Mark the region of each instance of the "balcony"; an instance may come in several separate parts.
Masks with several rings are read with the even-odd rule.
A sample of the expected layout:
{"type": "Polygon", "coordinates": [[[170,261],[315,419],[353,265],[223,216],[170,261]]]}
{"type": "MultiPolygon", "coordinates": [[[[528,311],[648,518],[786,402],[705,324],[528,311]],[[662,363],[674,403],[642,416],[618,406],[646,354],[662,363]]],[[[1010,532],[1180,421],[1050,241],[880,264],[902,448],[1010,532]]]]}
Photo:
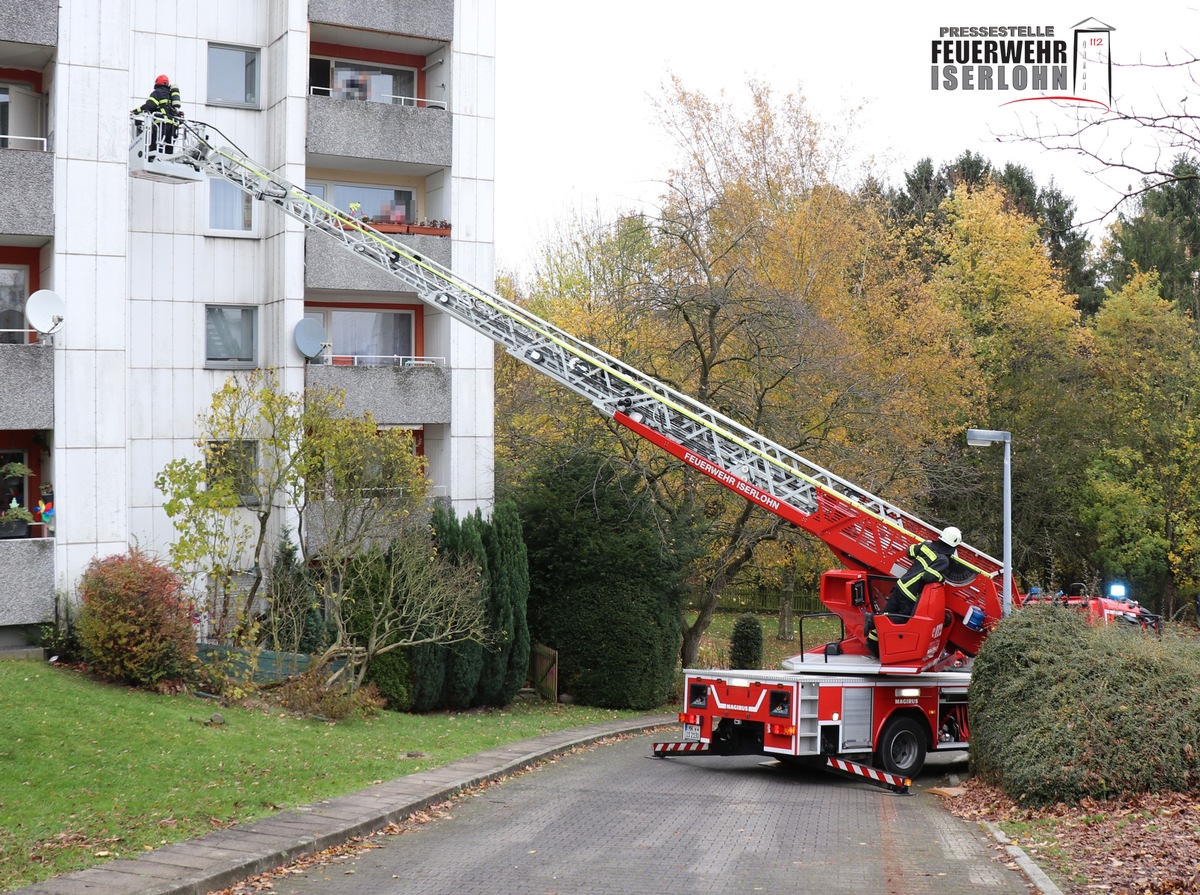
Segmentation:
{"type": "Polygon", "coordinates": [[[0,597],[0,627],[44,624],[54,620],[54,558],[55,538],[36,537],[32,538],[0,538],[0,581],[4,582],[3,593],[0,597]]]}
{"type": "MultiPolygon", "coordinates": [[[[305,242],[305,285],[307,289],[331,290],[341,292],[360,290],[379,292],[403,292],[410,291],[399,279],[348,251],[345,246],[321,233],[308,233],[305,242]]],[[[394,238],[417,253],[447,268],[451,267],[451,241],[447,236],[394,234],[394,238]]]]}
{"type": "Polygon", "coordinates": [[[306,386],[312,388],[344,390],[346,413],[357,416],[369,411],[379,425],[406,427],[450,423],[451,415],[451,372],[440,358],[402,358],[400,364],[393,364],[391,358],[339,358],[332,364],[309,364],[306,371],[306,386]]]}
{"type": "MultiPolygon", "coordinates": [[[[0,41],[36,45],[44,47],[56,47],[58,42],[59,0],[0,0],[0,41]]],[[[21,64],[14,65],[14,60],[6,59],[0,63],[0,67],[34,67],[40,69],[44,66],[47,58],[15,60],[21,64]]]]}
{"type": "MultiPolygon", "coordinates": [[[[309,0],[309,20],[314,23],[419,37],[445,42],[451,41],[453,34],[453,0],[393,0],[389,2],[363,2],[359,0],[309,0]]],[[[8,5],[16,5],[16,0],[8,0],[8,5]]]]}
{"type": "Polygon", "coordinates": [[[0,183],[5,183],[5,189],[0,191],[0,236],[16,238],[2,240],[9,244],[43,245],[54,235],[53,153],[45,151],[45,140],[41,138],[23,138],[7,136],[8,148],[0,148],[0,183]]]}
{"type": "Polygon", "coordinates": [[[308,101],[307,153],[309,166],[364,171],[405,173],[425,176],[452,165],[452,115],[445,110],[435,107],[417,107],[408,104],[349,100],[311,94],[308,101]]]}
{"type": "Polygon", "coordinates": [[[54,350],[47,342],[25,345],[0,344],[0,383],[3,383],[4,400],[0,402],[0,430],[49,430],[54,428],[54,350]]]}

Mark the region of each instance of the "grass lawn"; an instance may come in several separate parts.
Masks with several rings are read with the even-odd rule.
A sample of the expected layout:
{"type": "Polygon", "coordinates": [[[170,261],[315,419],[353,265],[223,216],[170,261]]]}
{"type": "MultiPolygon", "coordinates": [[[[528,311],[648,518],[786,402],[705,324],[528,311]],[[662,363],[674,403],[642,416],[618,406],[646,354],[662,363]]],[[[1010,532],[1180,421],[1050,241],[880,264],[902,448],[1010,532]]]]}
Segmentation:
{"type": "Polygon", "coordinates": [[[640,714],[582,707],[519,703],[505,709],[415,716],[386,712],[374,718],[333,724],[238,708],[225,708],[191,696],[164,696],[98,683],[68,669],[21,661],[0,663],[0,845],[0,892],[263,816],[272,812],[355,791],[376,782],[421,771],[485,749],[559,730],[640,714]],[[218,708],[226,721],[218,726],[204,723],[218,708]]]}

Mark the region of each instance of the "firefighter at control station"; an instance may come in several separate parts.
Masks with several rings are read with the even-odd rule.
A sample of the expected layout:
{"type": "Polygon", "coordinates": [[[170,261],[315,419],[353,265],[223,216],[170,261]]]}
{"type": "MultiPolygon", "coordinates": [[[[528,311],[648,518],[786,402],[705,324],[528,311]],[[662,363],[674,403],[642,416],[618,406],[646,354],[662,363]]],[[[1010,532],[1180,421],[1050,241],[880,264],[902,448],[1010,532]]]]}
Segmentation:
{"type": "MultiPolygon", "coordinates": [[[[902,623],[914,615],[921,593],[927,583],[942,583],[956,549],[962,542],[962,534],[958,528],[950,526],[943,531],[939,538],[911,545],[906,553],[912,564],[898,579],[882,611],[894,621],[902,623]]],[[[879,642],[873,619],[869,617],[866,624],[868,648],[875,657],[879,656],[879,642]]]]}

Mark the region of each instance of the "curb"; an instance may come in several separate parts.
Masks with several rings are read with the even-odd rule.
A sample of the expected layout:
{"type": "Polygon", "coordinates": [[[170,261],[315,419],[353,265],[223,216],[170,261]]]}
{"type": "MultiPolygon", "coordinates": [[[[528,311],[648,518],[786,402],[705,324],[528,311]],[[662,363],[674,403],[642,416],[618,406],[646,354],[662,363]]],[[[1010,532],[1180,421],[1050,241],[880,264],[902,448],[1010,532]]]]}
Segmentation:
{"type": "Polygon", "coordinates": [[[315,853],[377,830],[482,783],[495,780],[571,750],[613,736],[647,731],[676,722],[675,715],[655,715],[558,732],[492,749],[435,768],[336,797],[147,852],[134,859],[122,859],[11,891],[8,895],[205,895],[289,863],[302,855],[315,853]]]}
{"type": "Polygon", "coordinates": [[[1004,846],[1006,852],[1018,865],[1029,880],[1041,891],[1042,895],[1063,895],[1062,891],[1056,885],[1047,875],[1019,846],[1012,844],[1010,839],[995,823],[988,821],[981,821],[983,825],[997,842],[1004,846]]]}

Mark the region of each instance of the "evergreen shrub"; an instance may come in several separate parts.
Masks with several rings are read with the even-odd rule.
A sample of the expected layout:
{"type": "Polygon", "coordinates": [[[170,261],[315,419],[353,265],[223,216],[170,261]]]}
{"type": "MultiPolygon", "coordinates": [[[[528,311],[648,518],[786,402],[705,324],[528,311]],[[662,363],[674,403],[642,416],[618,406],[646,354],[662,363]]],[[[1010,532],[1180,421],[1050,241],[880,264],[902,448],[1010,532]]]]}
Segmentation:
{"type": "Polygon", "coordinates": [[[755,613],[743,613],[735,621],[730,636],[730,668],[735,669],[758,669],[762,667],[763,653],[763,636],[761,622],[755,613]]]}
{"type": "Polygon", "coordinates": [[[1084,800],[1120,798],[1144,791],[1200,791],[1200,644],[1167,632],[1160,638],[1129,626],[1089,624],[1082,614],[1062,607],[1038,606],[1015,611],[992,632],[975,660],[969,692],[972,767],[982,780],[998,785],[1018,802],[1039,806],[1084,800]]]}
{"type": "Polygon", "coordinates": [[[385,702],[385,708],[392,711],[407,712],[412,708],[411,671],[407,651],[403,649],[394,649],[388,652],[376,655],[370,660],[364,682],[374,685],[379,695],[385,702]]]}
{"type": "Polygon", "coordinates": [[[193,669],[196,655],[195,637],[181,579],[163,563],[137,550],[128,553],[93,560],[83,574],[78,587],[81,605],[78,621],[79,639],[89,670],[102,677],[138,686],[153,686],[162,682],[182,679],[193,669]]]}
{"type": "Polygon", "coordinates": [[[569,603],[560,604],[568,611],[560,619],[554,645],[558,652],[560,690],[582,704],[613,708],[649,709],[662,706],[669,697],[677,665],[679,642],[677,616],[663,604],[660,594],[633,580],[612,579],[605,581],[580,582],[571,592],[569,603]]]}
{"type": "Polygon", "coordinates": [[[557,650],[559,690],[581,703],[605,707],[645,709],[665,704],[676,674],[681,636],[678,616],[683,594],[681,564],[660,535],[652,502],[638,476],[623,472],[603,456],[581,452],[568,456],[543,458],[517,494],[521,528],[527,545],[529,584],[528,621],[531,640],[557,650]]]}

